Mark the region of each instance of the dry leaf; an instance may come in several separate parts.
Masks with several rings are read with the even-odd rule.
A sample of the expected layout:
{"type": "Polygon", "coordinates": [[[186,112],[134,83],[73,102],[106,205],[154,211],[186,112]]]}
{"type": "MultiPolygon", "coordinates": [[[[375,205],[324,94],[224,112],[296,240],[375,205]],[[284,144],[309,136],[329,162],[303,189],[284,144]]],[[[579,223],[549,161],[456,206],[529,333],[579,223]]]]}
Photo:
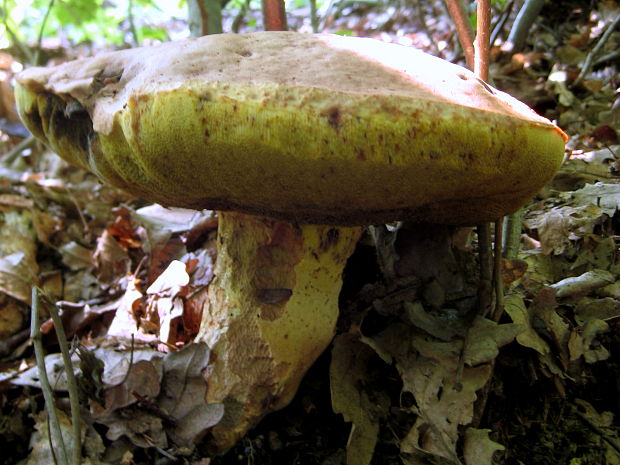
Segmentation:
{"type": "Polygon", "coordinates": [[[493,441],[489,437],[489,429],[468,428],[465,432],[465,438],[463,447],[465,462],[468,465],[493,465],[493,456],[495,452],[505,450],[505,446],[493,441]]]}
{"type": "Polygon", "coordinates": [[[373,349],[359,341],[356,335],[349,333],[338,336],[335,340],[332,352],[332,361],[330,367],[330,385],[333,411],[343,415],[345,421],[353,423],[347,446],[347,465],[366,465],[370,464],[378,437],[379,425],[375,410],[368,395],[360,386],[364,384],[368,372],[366,366],[370,357],[374,356],[373,349]]]}

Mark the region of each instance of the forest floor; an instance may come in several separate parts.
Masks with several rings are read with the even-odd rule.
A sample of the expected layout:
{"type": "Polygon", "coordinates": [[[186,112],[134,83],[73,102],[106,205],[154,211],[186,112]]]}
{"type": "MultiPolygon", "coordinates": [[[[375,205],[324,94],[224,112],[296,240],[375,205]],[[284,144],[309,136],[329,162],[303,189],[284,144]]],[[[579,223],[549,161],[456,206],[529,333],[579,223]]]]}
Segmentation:
{"type": "MultiPolygon", "coordinates": [[[[437,293],[414,279],[391,282],[381,272],[374,243],[366,233],[345,270],[338,331],[333,343],[308,372],[290,406],[267,416],[226,454],[206,459],[202,443],[185,449],[166,443],[165,427],[148,426],[166,447],[150,444],[132,417],[146,415],[144,402],[118,408],[132,408],[113,423],[96,423],[88,430],[84,451],[87,463],[141,464],[190,463],[198,465],[338,465],[391,464],[620,465],[620,263],[617,256],[620,237],[620,115],[619,72],[620,28],[605,34],[620,13],[617,1],[600,1],[591,8],[588,2],[561,1],[545,8],[531,30],[525,49],[514,54],[500,50],[514,16],[512,12],[492,52],[491,82],[554,121],[569,135],[565,161],[554,179],[523,209],[519,256],[504,260],[505,308],[497,323],[463,316],[453,334],[446,336],[446,326],[463,301],[471,302],[476,290],[476,234],[456,253],[463,268],[466,293],[437,303],[437,293]],[[469,331],[468,341],[482,341],[470,351],[480,363],[464,368],[461,391],[454,388],[458,349],[469,331]]],[[[81,384],[86,396],[100,396],[108,387],[97,380],[97,357],[105,363],[105,380],[120,380],[134,390],[115,354],[150,351],[141,361],[148,363],[166,350],[155,337],[130,344],[122,329],[109,332],[118,312],[139,312],[152,336],[160,329],[147,317],[164,298],[182,306],[187,324],[178,331],[178,345],[192,341],[200,291],[208,285],[217,253],[215,245],[216,222],[211,214],[159,208],[97,183],[95,177],[68,165],[38,143],[14,151],[26,137],[11,109],[11,55],[4,54],[0,63],[4,71],[0,166],[0,463],[53,464],[29,329],[32,282],[41,289],[44,313],[48,301],[61,308],[64,328],[81,360],[81,384]],[[187,282],[179,284],[163,273],[174,259],[191,265],[187,282]]],[[[389,6],[368,2],[351,2],[327,12],[322,29],[416,46],[450,61],[463,63],[451,20],[439,2],[415,2],[389,6]]],[[[48,320],[42,327],[48,366],[61,403],[65,398],[53,327],[48,320]]],[[[309,32],[307,7],[290,12],[290,28],[309,32]]],[[[156,393],[160,385],[139,386],[156,393]]],[[[61,424],[68,429],[68,417],[61,417],[61,424]]]]}

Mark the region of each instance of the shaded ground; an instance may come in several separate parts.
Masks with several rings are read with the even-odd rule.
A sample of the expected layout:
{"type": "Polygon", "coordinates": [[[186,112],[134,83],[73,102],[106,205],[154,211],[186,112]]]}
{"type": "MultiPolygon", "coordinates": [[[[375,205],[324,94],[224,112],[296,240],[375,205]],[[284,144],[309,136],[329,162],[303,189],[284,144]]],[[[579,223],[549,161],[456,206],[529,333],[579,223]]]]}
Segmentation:
{"type": "MultiPolygon", "coordinates": [[[[555,179],[524,211],[520,256],[505,261],[506,307],[497,327],[468,317],[477,280],[473,242],[455,250],[466,286],[464,294],[437,300],[438,289],[412,278],[394,282],[386,278],[377,265],[375,248],[367,235],[346,270],[338,334],[333,345],[310,370],[291,406],[268,416],[227,454],[211,459],[211,464],[267,464],[336,465],[347,463],[400,464],[620,464],[619,416],[620,296],[618,255],[620,188],[618,78],[618,30],[606,40],[581,84],[574,84],[590,53],[620,11],[616,2],[563,2],[544,8],[524,51],[509,56],[496,47],[492,72],[495,83],[554,120],[570,135],[567,160],[555,179]],[[475,347],[463,376],[464,392],[478,385],[474,399],[454,390],[456,361],[445,356],[463,341],[468,324],[475,340],[489,342],[485,348],[475,347]],[[333,408],[356,421],[356,428],[377,441],[371,462],[363,450],[370,440],[348,439],[352,424],[333,408]],[[332,404],[333,392],[348,392],[353,402],[332,404]],[[330,367],[345,363],[353,367],[346,377],[330,371],[330,367]],[[446,340],[446,329],[457,315],[462,320],[446,340]]],[[[130,350],[129,345],[104,336],[115,313],[138,304],[144,312],[164,294],[145,291],[175,258],[193,264],[189,286],[171,297],[181,301],[188,316],[196,313],[195,291],[207,285],[214,255],[214,224],[206,217],[195,221],[181,212],[178,219],[138,210],[145,204],[98,185],[94,178],[65,165],[38,144],[15,156],[9,151],[24,138],[4,127],[2,140],[4,155],[0,169],[0,297],[1,317],[0,446],[4,463],[16,463],[30,455],[30,464],[50,463],[46,436],[32,436],[35,426],[45,433],[42,394],[37,387],[13,384],[34,364],[27,331],[30,284],[37,275],[45,295],[52,301],[63,301],[66,330],[87,347],[130,350]],[[161,222],[175,232],[161,237],[161,222]]],[[[461,59],[450,22],[440,4],[382,7],[353,2],[327,18],[327,27],[416,45],[449,59],[461,59]]],[[[173,463],[200,463],[202,444],[193,452],[171,447],[164,451],[105,437],[110,425],[97,424],[92,431],[89,458],[109,463],[173,463]]],[[[292,27],[308,28],[305,9],[292,14],[292,27]]],[[[49,324],[43,330],[48,353],[58,352],[49,324]]],[[[178,341],[190,341],[193,327],[180,329],[178,341]]],[[[406,243],[407,231],[401,229],[401,240],[406,243]]],[[[145,344],[155,352],[158,344],[145,344]]]]}

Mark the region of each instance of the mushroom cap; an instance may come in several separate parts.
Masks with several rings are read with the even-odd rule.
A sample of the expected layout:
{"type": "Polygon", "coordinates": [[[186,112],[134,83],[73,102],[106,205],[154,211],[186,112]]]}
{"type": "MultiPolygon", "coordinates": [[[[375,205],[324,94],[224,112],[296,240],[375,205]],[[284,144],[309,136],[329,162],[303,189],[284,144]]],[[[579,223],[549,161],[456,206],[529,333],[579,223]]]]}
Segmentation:
{"type": "Polygon", "coordinates": [[[108,53],[48,68],[30,68],[17,76],[16,94],[20,115],[31,132],[68,161],[96,173],[101,179],[145,199],[170,206],[240,211],[306,223],[354,225],[382,223],[405,219],[452,224],[477,224],[513,212],[531,198],[552,176],[562,161],[566,135],[556,126],[514,98],[487,85],[464,68],[407,47],[369,39],[288,32],[259,32],[244,35],[224,34],[108,53]]]}

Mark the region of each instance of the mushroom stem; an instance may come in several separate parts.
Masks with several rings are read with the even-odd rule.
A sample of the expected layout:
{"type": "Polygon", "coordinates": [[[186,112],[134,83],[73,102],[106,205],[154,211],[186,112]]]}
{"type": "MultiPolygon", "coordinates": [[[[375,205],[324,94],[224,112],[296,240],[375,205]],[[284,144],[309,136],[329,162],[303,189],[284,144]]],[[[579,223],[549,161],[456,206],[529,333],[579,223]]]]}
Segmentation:
{"type": "Polygon", "coordinates": [[[237,213],[224,212],[219,214],[218,254],[214,280],[209,287],[209,297],[203,312],[201,328],[196,340],[206,342],[213,351],[212,363],[206,376],[208,387],[206,398],[208,403],[223,403],[227,409],[224,420],[212,429],[213,446],[220,451],[228,448],[264,415],[289,403],[306,371],[328,345],[333,337],[338,314],[338,299],[342,281],[342,271],[360,236],[362,228],[304,225],[237,213]]]}

